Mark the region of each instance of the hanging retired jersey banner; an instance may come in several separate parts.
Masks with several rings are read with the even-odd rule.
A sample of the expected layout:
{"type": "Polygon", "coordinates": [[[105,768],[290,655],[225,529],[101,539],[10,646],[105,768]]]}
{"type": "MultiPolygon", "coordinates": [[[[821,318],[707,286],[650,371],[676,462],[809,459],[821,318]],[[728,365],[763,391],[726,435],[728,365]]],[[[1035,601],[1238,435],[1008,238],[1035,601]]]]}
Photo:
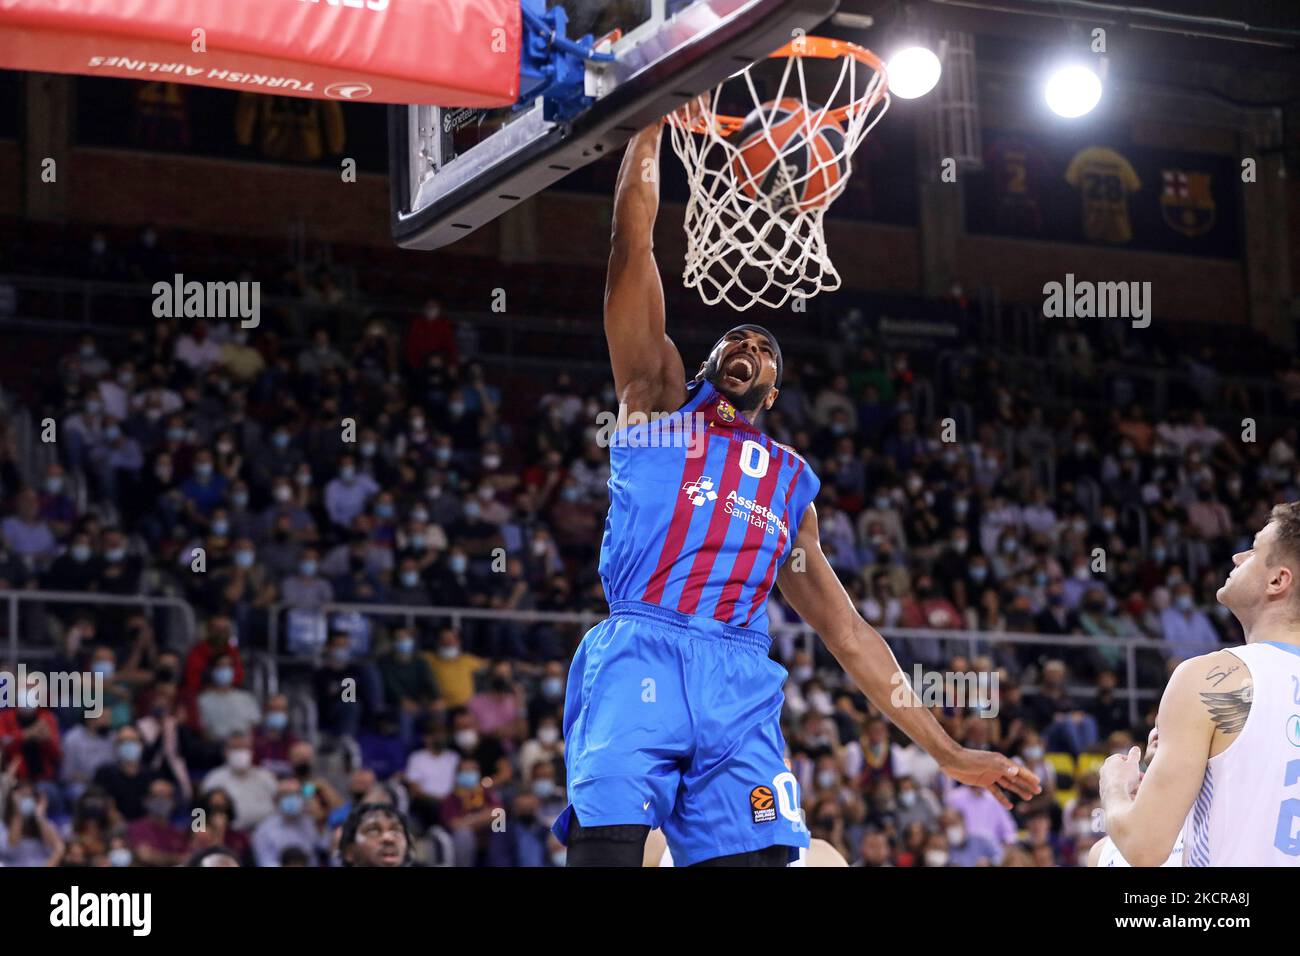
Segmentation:
{"type": "Polygon", "coordinates": [[[1090,139],[1066,138],[1037,133],[985,129],[984,169],[966,176],[965,199],[968,231],[974,233],[1070,242],[1100,246],[1230,258],[1240,256],[1238,229],[1240,174],[1234,157],[1160,150],[1131,144],[1123,136],[1094,134],[1090,139]]]}

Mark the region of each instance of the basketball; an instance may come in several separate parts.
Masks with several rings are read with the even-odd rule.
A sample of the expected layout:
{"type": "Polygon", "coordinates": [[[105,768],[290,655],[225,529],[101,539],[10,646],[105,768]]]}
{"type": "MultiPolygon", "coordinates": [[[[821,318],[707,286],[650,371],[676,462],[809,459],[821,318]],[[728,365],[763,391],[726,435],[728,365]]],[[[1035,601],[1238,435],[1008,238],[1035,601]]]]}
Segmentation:
{"type": "Polygon", "coordinates": [[[733,161],[733,173],[743,193],[750,198],[768,197],[779,212],[794,209],[802,212],[822,207],[833,199],[846,172],[845,137],[843,128],[829,115],[816,119],[821,107],[814,103],[803,104],[791,97],[777,101],[768,101],[748,114],[739,133],[740,145],[733,161]]]}

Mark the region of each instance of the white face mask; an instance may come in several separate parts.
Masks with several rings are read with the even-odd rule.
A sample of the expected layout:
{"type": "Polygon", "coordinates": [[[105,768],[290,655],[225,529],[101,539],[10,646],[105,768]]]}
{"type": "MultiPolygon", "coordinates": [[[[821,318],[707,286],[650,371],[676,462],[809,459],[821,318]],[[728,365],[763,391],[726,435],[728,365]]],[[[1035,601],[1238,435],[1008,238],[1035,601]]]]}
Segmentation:
{"type": "Polygon", "coordinates": [[[251,750],[245,749],[239,749],[230,751],[227,758],[231,767],[236,770],[246,770],[250,768],[252,764],[252,754],[251,750]]]}
{"type": "Polygon", "coordinates": [[[547,725],[539,729],[538,734],[538,741],[544,745],[550,746],[557,742],[559,738],[559,732],[557,727],[547,725]]]}
{"type": "Polygon", "coordinates": [[[924,856],[926,865],[932,867],[945,867],[948,863],[949,855],[945,850],[926,850],[924,856]]]}

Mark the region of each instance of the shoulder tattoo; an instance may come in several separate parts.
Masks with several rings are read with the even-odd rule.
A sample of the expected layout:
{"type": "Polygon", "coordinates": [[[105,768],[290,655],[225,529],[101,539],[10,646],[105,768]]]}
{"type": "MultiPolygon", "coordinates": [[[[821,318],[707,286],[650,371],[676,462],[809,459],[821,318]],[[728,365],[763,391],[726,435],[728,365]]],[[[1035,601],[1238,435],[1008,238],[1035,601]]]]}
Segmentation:
{"type": "Polygon", "coordinates": [[[1225,734],[1234,734],[1241,731],[1249,714],[1253,697],[1253,683],[1248,681],[1236,690],[1228,692],[1202,692],[1200,696],[1210,715],[1218,731],[1225,734]]]}

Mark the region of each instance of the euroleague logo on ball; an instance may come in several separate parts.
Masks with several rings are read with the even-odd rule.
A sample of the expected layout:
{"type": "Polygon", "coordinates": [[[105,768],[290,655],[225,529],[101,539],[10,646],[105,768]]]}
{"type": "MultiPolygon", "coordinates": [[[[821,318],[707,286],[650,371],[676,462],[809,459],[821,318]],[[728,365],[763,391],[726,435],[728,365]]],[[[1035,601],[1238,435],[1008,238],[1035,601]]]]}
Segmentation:
{"type": "Polygon", "coordinates": [[[336,99],[351,100],[365,99],[373,93],[373,88],[367,83],[360,81],[346,81],[329,84],[324,90],[325,96],[336,99]]]}

